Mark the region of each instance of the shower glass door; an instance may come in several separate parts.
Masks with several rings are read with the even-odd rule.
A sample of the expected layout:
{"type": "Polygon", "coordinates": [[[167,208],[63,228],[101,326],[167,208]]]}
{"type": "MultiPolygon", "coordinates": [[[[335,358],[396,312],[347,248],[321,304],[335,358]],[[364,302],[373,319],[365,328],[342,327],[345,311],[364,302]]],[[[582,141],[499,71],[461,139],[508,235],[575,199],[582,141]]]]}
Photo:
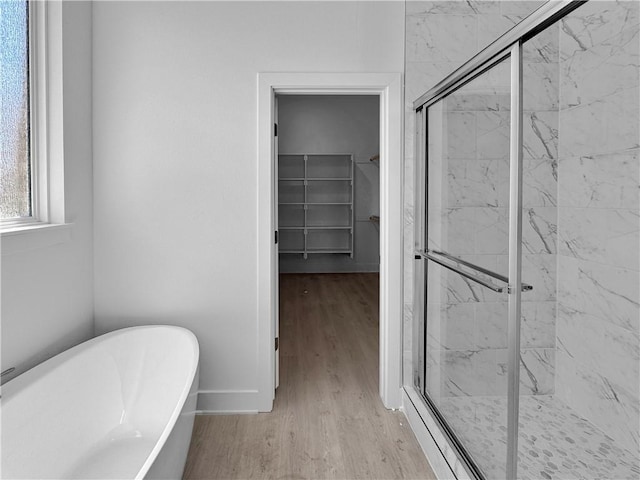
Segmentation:
{"type": "Polygon", "coordinates": [[[509,263],[509,183],[511,83],[510,60],[509,55],[452,93],[426,107],[426,238],[418,241],[426,283],[424,304],[427,321],[423,336],[425,347],[423,391],[453,440],[471,458],[486,478],[505,478],[507,451],[507,336],[508,308],[507,279],[509,263]]]}
{"type": "Polygon", "coordinates": [[[413,384],[424,397],[428,408],[471,478],[511,480],[589,478],[630,479],[640,476],[640,291],[638,287],[640,275],[640,73],[640,2],[546,2],[542,7],[414,102],[416,121],[415,286],[413,384]]]}

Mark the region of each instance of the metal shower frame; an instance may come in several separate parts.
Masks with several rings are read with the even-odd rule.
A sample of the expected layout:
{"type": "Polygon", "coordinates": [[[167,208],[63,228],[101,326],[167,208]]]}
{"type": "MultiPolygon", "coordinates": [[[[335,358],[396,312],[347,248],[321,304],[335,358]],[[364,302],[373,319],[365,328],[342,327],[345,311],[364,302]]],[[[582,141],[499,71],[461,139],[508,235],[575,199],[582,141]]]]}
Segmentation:
{"type": "MultiPolygon", "coordinates": [[[[521,279],[522,263],[522,184],[523,173],[522,136],[523,109],[522,104],[522,44],[589,0],[571,1],[548,1],[522,21],[413,102],[416,119],[416,174],[416,214],[415,261],[426,262],[427,258],[433,259],[426,249],[426,211],[418,212],[425,205],[428,168],[427,147],[428,129],[427,108],[457,90],[499,63],[509,58],[511,69],[510,151],[509,226],[509,267],[507,291],[509,295],[508,310],[508,342],[507,441],[506,479],[517,479],[520,355],[521,297],[523,286],[521,279]]],[[[485,480],[483,474],[470,457],[424,390],[420,389],[426,404],[459,456],[471,477],[485,480]]],[[[417,291],[416,302],[424,302],[426,298],[426,264],[416,268],[416,286],[423,284],[423,292],[417,291]]],[[[413,327],[418,336],[414,342],[424,353],[425,337],[425,324],[421,322],[413,327]]],[[[424,361],[419,362],[420,373],[424,379],[425,371],[424,361]]],[[[423,305],[416,305],[416,311],[426,311],[423,305]]]]}

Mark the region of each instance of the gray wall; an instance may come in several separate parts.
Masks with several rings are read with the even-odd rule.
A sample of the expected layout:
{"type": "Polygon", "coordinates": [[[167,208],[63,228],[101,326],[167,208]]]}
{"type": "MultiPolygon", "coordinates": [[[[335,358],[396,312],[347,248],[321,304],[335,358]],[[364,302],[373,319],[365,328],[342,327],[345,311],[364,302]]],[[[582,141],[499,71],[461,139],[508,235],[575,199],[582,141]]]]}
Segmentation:
{"type": "Polygon", "coordinates": [[[354,157],[354,257],[342,254],[309,254],[306,260],[301,255],[287,254],[280,255],[280,272],[290,272],[342,272],[379,271],[379,225],[368,220],[371,215],[379,215],[379,161],[369,161],[372,156],[379,153],[379,96],[298,96],[284,95],[279,97],[279,153],[285,154],[316,153],[352,153],[354,157]]]}

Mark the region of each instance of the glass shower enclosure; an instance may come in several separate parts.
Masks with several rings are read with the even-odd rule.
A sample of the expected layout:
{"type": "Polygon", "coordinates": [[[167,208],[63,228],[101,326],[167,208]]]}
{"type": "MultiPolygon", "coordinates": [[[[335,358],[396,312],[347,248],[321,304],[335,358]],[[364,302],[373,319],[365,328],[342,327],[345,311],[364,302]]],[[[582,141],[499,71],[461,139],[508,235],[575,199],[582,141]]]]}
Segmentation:
{"type": "Polygon", "coordinates": [[[640,163],[639,2],[581,2],[549,2],[416,101],[416,208],[413,383],[472,476],[489,479],[546,478],[638,478],[640,474],[640,163]]]}

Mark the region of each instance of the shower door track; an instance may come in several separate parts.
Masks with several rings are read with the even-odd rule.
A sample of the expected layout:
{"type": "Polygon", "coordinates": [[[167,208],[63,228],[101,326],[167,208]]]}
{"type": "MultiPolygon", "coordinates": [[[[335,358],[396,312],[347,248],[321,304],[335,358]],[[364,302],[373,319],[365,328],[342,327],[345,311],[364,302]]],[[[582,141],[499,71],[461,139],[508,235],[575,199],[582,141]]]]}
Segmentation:
{"type": "MultiPolygon", "coordinates": [[[[425,146],[428,133],[427,108],[460,88],[507,58],[511,59],[511,100],[509,224],[509,279],[507,288],[509,293],[508,340],[507,441],[506,478],[516,480],[517,476],[519,385],[521,292],[533,288],[521,282],[522,243],[522,44],[589,0],[550,2],[545,4],[414,101],[413,106],[416,116],[416,126],[423,125],[416,143],[416,160],[425,162],[424,182],[428,176],[428,161],[425,146]]],[[[429,396],[421,381],[420,393],[428,409],[453,447],[471,477],[476,479],[485,480],[485,477],[429,396]]],[[[426,225],[421,233],[423,237],[416,241],[416,260],[435,262],[495,291],[499,291],[492,282],[481,281],[434,256],[427,252],[425,241],[426,225]]],[[[421,332],[422,347],[426,345],[426,327],[421,332]]],[[[426,378],[426,362],[420,365],[422,378],[426,378]]],[[[424,194],[418,187],[416,195],[424,194]]],[[[425,293],[427,284],[426,279],[424,283],[425,293]]]]}
{"type": "Polygon", "coordinates": [[[434,103],[467,83],[507,56],[514,44],[524,42],[537,34],[558,20],[590,0],[562,0],[547,2],[474,56],[418,98],[413,103],[413,109],[417,111],[434,103]]]}

